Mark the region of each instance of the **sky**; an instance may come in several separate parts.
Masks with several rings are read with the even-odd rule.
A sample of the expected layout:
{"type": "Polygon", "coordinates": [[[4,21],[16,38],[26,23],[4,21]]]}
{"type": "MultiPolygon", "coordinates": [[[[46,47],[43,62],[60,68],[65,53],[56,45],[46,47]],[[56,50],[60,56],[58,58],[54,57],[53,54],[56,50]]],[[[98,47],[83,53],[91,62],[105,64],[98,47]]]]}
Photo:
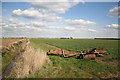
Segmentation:
{"type": "Polygon", "coordinates": [[[118,18],[120,18],[120,17],[118,13],[118,9],[119,7],[117,2],[81,2],[81,0],[78,1],[74,0],[70,2],[66,0],[63,0],[66,2],[2,2],[2,8],[0,8],[2,16],[0,16],[0,21],[2,18],[2,21],[0,23],[2,23],[2,36],[5,37],[17,37],[40,38],[57,38],[64,37],[83,38],[108,38],[117,38],[119,29],[118,18]]]}

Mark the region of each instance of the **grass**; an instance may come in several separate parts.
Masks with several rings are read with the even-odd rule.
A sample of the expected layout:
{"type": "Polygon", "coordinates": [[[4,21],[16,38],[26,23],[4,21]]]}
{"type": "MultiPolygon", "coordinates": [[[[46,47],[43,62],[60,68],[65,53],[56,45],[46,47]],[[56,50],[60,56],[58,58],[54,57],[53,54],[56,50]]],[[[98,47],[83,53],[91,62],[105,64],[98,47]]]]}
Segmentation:
{"type": "Polygon", "coordinates": [[[118,40],[101,40],[87,39],[83,40],[85,39],[42,39],[39,41],[46,43],[59,47],[67,50],[78,52],[85,50],[88,50],[93,48],[97,48],[104,49],[108,51],[112,57],[117,57],[118,54],[118,40]],[[116,53],[117,55],[115,55],[116,53]]]}
{"type": "Polygon", "coordinates": [[[16,49],[12,50],[9,51],[5,50],[1,53],[5,55],[2,55],[2,73],[4,73],[6,68],[14,57],[18,54],[19,50],[20,45],[19,47],[20,43],[18,43],[14,45],[16,47],[14,48],[16,49]]]}
{"type": "MultiPolygon", "coordinates": [[[[27,77],[38,78],[92,78],[109,78],[116,77],[118,72],[118,68],[116,67],[111,66],[106,64],[99,63],[93,60],[81,59],[69,58],[65,58],[57,56],[49,56],[49,58],[51,61],[51,63],[45,65],[41,70],[37,71],[35,75],[31,75],[27,77]]],[[[31,45],[35,48],[40,48],[46,51],[46,52],[51,49],[56,49],[47,45],[46,44],[46,43],[52,45],[68,50],[78,52],[85,50],[86,50],[94,48],[101,48],[107,50],[109,54],[110,55],[107,55],[111,57],[111,61],[118,59],[118,41],[116,40],[101,40],[83,39],[30,39],[31,43],[31,45]]]]}
{"type": "Polygon", "coordinates": [[[55,49],[57,48],[53,48],[44,43],[44,39],[43,41],[38,39],[31,39],[30,38],[31,44],[35,49],[40,48],[45,51],[47,51],[51,49],[55,49]]]}

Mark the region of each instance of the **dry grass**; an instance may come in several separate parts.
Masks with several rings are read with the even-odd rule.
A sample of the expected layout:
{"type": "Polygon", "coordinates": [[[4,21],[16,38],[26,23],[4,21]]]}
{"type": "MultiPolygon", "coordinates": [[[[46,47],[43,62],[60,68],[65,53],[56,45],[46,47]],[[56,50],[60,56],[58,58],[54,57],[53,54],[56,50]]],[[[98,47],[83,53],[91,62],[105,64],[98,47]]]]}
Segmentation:
{"type": "Polygon", "coordinates": [[[22,39],[2,39],[2,45],[1,43],[2,47],[8,46],[13,43],[16,42],[17,42],[22,39]]]}
{"type": "Polygon", "coordinates": [[[48,61],[49,61],[47,57],[45,52],[39,49],[35,50],[35,49],[28,45],[25,46],[25,44],[23,44],[24,46],[23,45],[21,49],[25,49],[20,51],[22,51],[19,56],[17,60],[13,69],[13,71],[10,75],[9,77],[16,78],[14,77],[19,78],[23,78],[28,75],[30,74],[34,74],[34,72],[41,68],[43,64],[47,62],[48,61]]]}
{"type": "Polygon", "coordinates": [[[2,58],[0,54],[0,80],[2,77],[2,58]]]}
{"type": "Polygon", "coordinates": [[[24,39],[1,39],[0,42],[0,50],[2,51],[7,50],[11,50],[15,48],[14,45],[21,41],[26,40],[24,39]]]}
{"type": "Polygon", "coordinates": [[[0,50],[2,47],[2,39],[0,39],[0,50]]]}
{"type": "Polygon", "coordinates": [[[0,80],[2,77],[2,57],[1,53],[2,45],[2,39],[0,39],[0,80]]]}

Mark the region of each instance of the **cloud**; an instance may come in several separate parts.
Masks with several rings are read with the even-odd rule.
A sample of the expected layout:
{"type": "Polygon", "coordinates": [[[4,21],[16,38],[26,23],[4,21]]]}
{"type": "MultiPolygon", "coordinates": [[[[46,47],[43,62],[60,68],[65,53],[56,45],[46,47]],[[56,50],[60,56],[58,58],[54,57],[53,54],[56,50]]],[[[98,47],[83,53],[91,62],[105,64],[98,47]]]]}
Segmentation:
{"type": "MultiPolygon", "coordinates": [[[[7,20],[6,19],[3,20],[4,22],[2,24],[3,26],[2,27],[14,27],[14,28],[18,28],[18,27],[24,28],[25,27],[25,28],[28,28],[28,26],[33,26],[39,28],[42,27],[42,28],[55,28],[56,29],[56,28],[62,28],[60,26],[47,25],[47,23],[41,21],[32,21],[32,22],[31,21],[30,22],[22,22],[22,21],[20,21],[17,19],[16,18],[11,18],[7,20]],[[26,26],[27,26],[27,27],[26,26]]],[[[33,28],[31,27],[31,28],[33,28]]],[[[34,29],[35,29],[35,28],[34,29]]]]}
{"type": "Polygon", "coordinates": [[[19,9],[15,10],[12,11],[13,15],[13,16],[17,16],[26,18],[31,19],[41,19],[47,21],[53,21],[60,20],[63,18],[56,15],[57,14],[49,13],[43,13],[38,10],[37,10],[33,8],[28,8],[30,9],[23,10],[19,9]]]}
{"type": "Polygon", "coordinates": [[[63,27],[63,29],[70,30],[75,30],[77,28],[71,27],[63,27]]]}
{"type": "Polygon", "coordinates": [[[119,9],[120,11],[120,6],[116,6],[118,7],[114,7],[109,10],[108,15],[108,16],[112,17],[116,17],[120,18],[120,13],[119,9]]]}
{"type": "Polygon", "coordinates": [[[98,32],[98,31],[94,29],[90,29],[83,27],[77,27],[75,28],[82,30],[80,31],[85,31],[94,32],[98,32]]]}
{"type": "MultiPolygon", "coordinates": [[[[19,31],[23,31],[28,30],[26,31],[30,30],[41,31],[45,31],[45,29],[42,29],[38,27],[32,26],[27,26],[27,25],[23,27],[19,27],[15,24],[10,24],[8,25],[4,25],[3,29],[6,28],[15,30],[22,29],[19,31]]],[[[19,32],[18,31],[18,33],[19,33],[19,32]]]]}
{"type": "Polygon", "coordinates": [[[120,25],[116,24],[110,24],[112,25],[107,25],[104,27],[109,28],[118,28],[120,25]]]}
{"type": "Polygon", "coordinates": [[[88,31],[93,32],[98,32],[96,30],[92,29],[88,29],[88,31]]]}
{"type": "Polygon", "coordinates": [[[16,16],[22,17],[30,19],[40,19],[46,21],[61,21],[64,19],[61,17],[57,15],[60,14],[64,13],[74,6],[78,4],[79,2],[83,2],[83,0],[73,0],[71,1],[67,0],[63,0],[63,2],[59,0],[54,0],[48,1],[48,0],[41,2],[43,1],[38,2],[40,1],[36,0],[31,2],[27,1],[35,8],[31,8],[24,10],[19,9],[15,10],[12,11],[13,15],[16,16]]]}
{"type": "Polygon", "coordinates": [[[67,19],[69,20],[64,20],[64,22],[70,25],[72,25],[79,26],[77,25],[81,26],[92,25],[96,25],[96,23],[91,21],[86,21],[82,19],[77,20],[79,19],[77,19],[73,20],[67,19]]]}
{"type": "Polygon", "coordinates": [[[45,31],[45,30],[37,27],[31,26],[27,26],[23,27],[20,27],[24,29],[29,29],[39,31],[45,31]]]}
{"type": "MultiPolygon", "coordinates": [[[[22,29],[22,32],[24,30],[28,30],[29,29],[30,30],[43,31],[46,29],[42,29],[39,27],[33,26],[33,24],[37,24],[38,26],[38,23],[36,22],[30,23],[32,22],[22,22],[14,18],[11,18],[7,20],[4,20],[4,24],[2,25],[3,29],[5,28],[17,30],[18,29],[22,29]]],[[[40,26],[40,23],[43,24],[42,22],[39,22],[39,24],[40,26]]]]}
{"type": "MultiPolygon", "coordinates": [[[[96,30],[92,29],[82,28],[67,26],[60,26],[50,25],[49,23],[49,25],[45,23],[36,21],[30,22],[32,21],[28,22],[23,22],[13,18],[12,18],[8,20],[3,20],[5,21],[6,21],[6,22],[3,27],[3,36],[6,37],[14,37],[12,36],[16,37],[14,36],[19,37],[19,36],[21,37],[25,37],[23,36],[28,37],[42,37],[40,36],[47,37],[51,37],[55,36],[53,37],[69,36],[78,35],[78,33],[86,33],[87,35],[88,31],[93,32],[97,32],[96,30]]],[[[82,34],[81,35],[82,37],[82,34]]]]}
{"type": "Polygon", "coordinates": [[[87,31],[94,32],[98,32],[98,31],[94,29],[90,29],[81,27],[81,28],[76,27],[72,27],[66,26],[68,27],[64,26],[60,28],[62,29],[70,31],[77,32],[87,31]]]}
{"type": "Polygon", "coordinates": [[[10,24],[7,26],[16,28],[17,26],[17,24],[10,24]]]}
{"type": "Polygon", "coordinates": [[[0,25],[2,22],[2,17],[0,15],[0,25]]]}
{"type": "Polygon", "coordinates": [[[31,22],[32,21],[28,22],[23,22],[18,20],[14,18],[11,18],[7,20],[3,20],[7,22],[4,22],[3,29],[6,28],[7,28],[7,30],[11,29],[15,30],[26,31],[32,32],[33,31],[43,32],[44,31],[50,30],[54,32],[54,30],[57,31],[57,30],[60,31],[69,31],[78,32],[85,31],[98,32],[95,30],[82,27],[78,27],[72,26],[74,27],[68,26],[59,26],[49,25],[46,23],[40,21],[39,23],[39,21],[35,21],[31,22]]]}
{"type": "Polygon", "coordinates": [[[15,16],[19,16],[27,18],[38,18],[42,17],[42,14],[38,11],[33,8],[28,9],[23,11],[21,9],[15,10],[14,9],[13,13],[15,16]]]}
{"type": "Polygon", "coordinates": [[[48,27],[45,23],[41,22],[32,22],[28,24],[31,24],[35,26],[37,26],[48,27]]]}
{"type": "Polygon", "coordinates": [[[31,2],[27,0],[32,6],[37,8],[40,9],[44,9],[50,12],[58,14],[64,13],[70,9],[72,7],[76,5],[80,2],[85,2],[82,0],[71,0],[73,1],[65,0],[49,0],[51,1],[45,0],[40,0],[40,3],[39,0],[34,0],[34,3],[33,0],[31,1],[33,2],[31,2]]]}
{"type": "Polygon", "coordinates": [[[53,26],[49,25],[48,24],[47,28],[55,29],[59,29],[63,27],[57,26],[55,26],[51,25],[53,26]]]}
{"type": "Polygon", "coordinates": [[[20,22],[18,20],[14,18],[11,18],[7,20],[2,19],[5,21],[3,22],[8,21],[10,23],[14,23],[12,24],[20,22]]]}
{"type": "Polygon", "coordinates": [[[29,24],[36,26],[40,26],[41,27],[54,29],[58,29],[63,28],[59,26],[47,25],[47,23],[39,22],[30,22],[29,24]]]}
{"type": "Polygon", "coordinates": [[[9,27],[11,24],[12,27],[16,27],[14,26],[19,27],[23,27],[27,25],[29,25],[29,23],[20,21],[19,20],[14,18],[10,18],[7,22],[4,20],[8,25],[9,23],[9,27]]]}

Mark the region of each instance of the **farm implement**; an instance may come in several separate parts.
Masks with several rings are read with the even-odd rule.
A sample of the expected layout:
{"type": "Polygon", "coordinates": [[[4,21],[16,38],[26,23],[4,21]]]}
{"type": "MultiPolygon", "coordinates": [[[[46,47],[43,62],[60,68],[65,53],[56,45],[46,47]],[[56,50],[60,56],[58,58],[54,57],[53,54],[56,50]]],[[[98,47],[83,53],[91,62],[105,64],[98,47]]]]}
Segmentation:
{"type": "Polygon", "coordinates": [[[69,51],[63,49],[59,50],[49,50],[47,53],[47,55],[54,55],[63,57],[67,58],[72,57],[74,57],[78,59],[93,59],[93,60],[98,56],[104,56],[104,53],[108,52],[103,49],[98,49],[94,48],[91,50],[81,51],[80,53],[69,51]]]}

